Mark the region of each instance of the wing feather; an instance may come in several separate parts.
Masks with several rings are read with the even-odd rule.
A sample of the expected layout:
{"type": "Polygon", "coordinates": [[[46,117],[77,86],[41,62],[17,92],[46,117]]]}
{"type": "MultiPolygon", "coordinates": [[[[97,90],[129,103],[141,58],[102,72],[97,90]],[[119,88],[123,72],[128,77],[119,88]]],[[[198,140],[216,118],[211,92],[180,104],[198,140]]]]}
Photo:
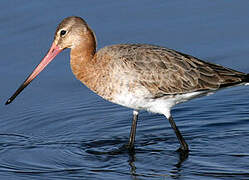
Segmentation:
{"type": "Polygon", "coordinates": [[[124,68],[129,75],[136,78],[129,78],[132,80],[136,79],[136,84],[144,87],[149,90],[152,95],[157,96],[164,94],[178,94],[199,91],[211,91],[219,89],[219,88],[233,85],[243,83],[247,75],[244,73],[240,72],[215,64],[203,61],[195,57],[178,52],[174,50],[158,46],[139,44],[128,45],[122,44],[124,45],[117,45],[107,47],[111,48],[112,52],[117,52],[111,55],[115,57],[115,62],[112,62],[118,65],[123,64],[122,68],[124,68]]]}

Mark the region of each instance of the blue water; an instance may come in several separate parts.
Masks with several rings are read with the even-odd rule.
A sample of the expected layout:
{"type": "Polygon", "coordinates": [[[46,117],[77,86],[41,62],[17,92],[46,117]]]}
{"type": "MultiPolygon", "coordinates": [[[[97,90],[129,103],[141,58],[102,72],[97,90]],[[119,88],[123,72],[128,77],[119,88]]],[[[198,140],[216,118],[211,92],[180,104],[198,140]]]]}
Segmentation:
{"type": "Polygon", "coordinates": [[[216,1],[203,0],[173,1],[160,0],[156,1],[146,0],[142,1],[88,0],[83,1],[47,0],[40,1],[20,0],[2,0],[0,8],[0,79],[1,85],[0,104],[0,179],[12,180],[89,179],[188,179],[249,179],[249,87],[243,86],[222,90],[211,96],[196,99],[176,106],[172,111],[175,121],[190,147],[189,157],[182,158],[176,150],[179,144],[168,122],[163,116],[144,112],[139,117],[135,148],[135,154],[131,156],[128,152],[114,153],[128,141],[132,115],[132,110],[107,102],[89,90],[76,79],[71,72],[69,64],[69,49],[62,53],[32,82],[12,104],[5,106],[5,102],[40,61],[47,51],[52,42],[55,29],[58,23],[67,16],[75,15],[83,17],[96,33],[98,41],[98,49],[110,44],[127,43],[149,43],[169,47],[188,54],[244,72],[249,72],[249,62],[248,58],[249,50],[249,1],[228,1],[224,0],[216,1]]]}

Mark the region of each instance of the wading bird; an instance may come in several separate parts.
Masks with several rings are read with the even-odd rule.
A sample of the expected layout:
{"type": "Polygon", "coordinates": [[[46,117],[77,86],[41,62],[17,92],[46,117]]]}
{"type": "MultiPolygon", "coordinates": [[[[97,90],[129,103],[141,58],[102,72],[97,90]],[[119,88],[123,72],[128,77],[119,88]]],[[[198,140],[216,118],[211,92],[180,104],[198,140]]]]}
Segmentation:
{"type": "Polygon", "coordinates": [[[212,93],[220,89],[233,86],[246,84],[249,80],[249,75],[215,64],[206,62],[192,56],[163,47],[145,44],[121,44],[108,46],[103,48],[96,52],[96,41],[95,34],[83,19],[79,17],[72,16],[64,19],[57,27],[52,45],[47,54],[40,63],[6,103],[7,104],[11,103],[22,90],[63,50],[67,48],[71,48],[70,57],[71,68],[77,79],[78,79],[94,92],[105,99],[114,103],[133,109],[133,119],[128,146],[128,150],[133,150],[134,146],[137,120],[139,110],[144,110],[165,115],[169,121],[180,143],[180,150],[188,153],[189,149],[187,144],[176,125],[170,112],[173,106],[191,99],[212,93]]]}

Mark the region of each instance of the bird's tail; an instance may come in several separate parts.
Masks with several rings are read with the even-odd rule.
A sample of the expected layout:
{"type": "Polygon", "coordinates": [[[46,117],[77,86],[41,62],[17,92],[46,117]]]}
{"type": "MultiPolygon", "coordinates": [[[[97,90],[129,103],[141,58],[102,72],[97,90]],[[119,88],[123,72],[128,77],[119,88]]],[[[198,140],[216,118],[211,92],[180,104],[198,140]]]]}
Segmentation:
{"type": "Polygon", "coordinates": [[[223,78],[224,82],[220,85],[220,88],[233,87],[231,86],[242,85],[249,85],[249,74],[247,74],[233,70],[228,69],[230,70],[223,74],[221,74],[219,75],[223,78]]]}
{"type": "Polygon", "coordinates": [[[249,85],[249,74],[246,74],[245,76],[244,83],[245,81],[245,85],[249,85]]]}

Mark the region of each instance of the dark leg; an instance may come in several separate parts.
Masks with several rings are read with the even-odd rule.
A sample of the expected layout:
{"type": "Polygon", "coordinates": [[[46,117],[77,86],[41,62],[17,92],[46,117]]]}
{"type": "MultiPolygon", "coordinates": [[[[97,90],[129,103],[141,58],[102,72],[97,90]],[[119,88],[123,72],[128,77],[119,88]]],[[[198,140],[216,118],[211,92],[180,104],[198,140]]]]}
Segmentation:
{"type": "Polygon", "coordinates": [[[180,143],[180,148],[179,150],[186,152],[190,151],[189,150],[188,145],[181,134],[174,121],[172,116],[171,115],[168,119],[170,123],[172,128],[173,128],[178,139],[180,143]]]}
{"type": "Polygon", "coordinates": [[[136,130],[138,115],[138,111],[134,110],[133,113],[133,119],[131,128],[130,132],[130,136],[128,145],[128,149],[131,151],[135,150],[134,149],[134,144],[135,140],[136,130]]]}

